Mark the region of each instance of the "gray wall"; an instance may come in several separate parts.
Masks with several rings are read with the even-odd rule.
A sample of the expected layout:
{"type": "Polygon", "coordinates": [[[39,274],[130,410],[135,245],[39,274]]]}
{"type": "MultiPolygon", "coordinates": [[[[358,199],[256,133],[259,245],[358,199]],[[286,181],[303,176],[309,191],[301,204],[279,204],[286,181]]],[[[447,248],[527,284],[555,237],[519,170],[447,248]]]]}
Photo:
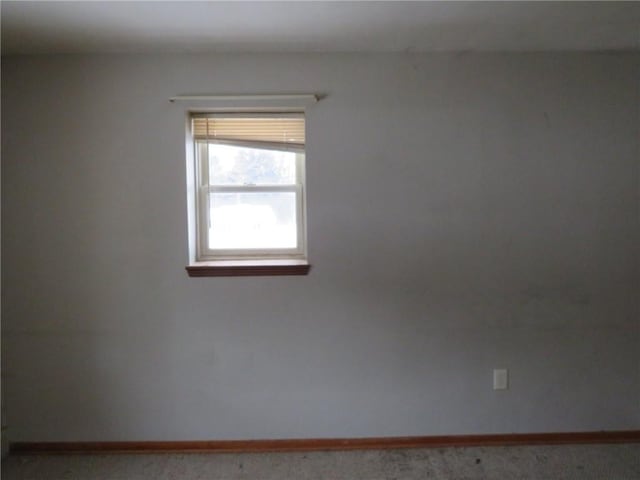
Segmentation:
{"type": "Polygon", "coordinates": [[[2,62],[3,363],[8,421],[13,441],[238,439],[292,437],[339,437],[629,429],[640,428],[640,209],[638,149],[640,54],[392,55],[317,55],[231,55],[7,57],[2,62]],[[193,93],[258,93],[319,92],[328,96],[307,113],[308,234],[312,271],[308,277],[188,278],[184,270],[187,257],[184,110],[167,102],[171,95],[193,93]],[[493,392],[491,382],[493,367],[510,369],[510,390],[493,392]]]}

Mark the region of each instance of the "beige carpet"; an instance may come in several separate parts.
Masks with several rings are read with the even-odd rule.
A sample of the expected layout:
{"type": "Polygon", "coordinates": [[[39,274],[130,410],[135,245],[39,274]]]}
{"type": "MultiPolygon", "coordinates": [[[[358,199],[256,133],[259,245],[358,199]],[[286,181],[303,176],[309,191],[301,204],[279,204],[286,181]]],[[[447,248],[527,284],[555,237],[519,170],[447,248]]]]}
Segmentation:
{"type": "Polygon", "coordinates": [[[434,479],[443,480],[640,480],[640,444],[621,444],[617,445],[592,445],[509,447],[488,447],[370,451],[251,454],[226,454],[54,455],[50,456],[30,455],[10,455],[2,464],[2,480],[122,480],[126,479],[147,480],[235,480],[246,479],[275,480],[292,479],[345,480],[349,479],[394,480],[434,479]]]}

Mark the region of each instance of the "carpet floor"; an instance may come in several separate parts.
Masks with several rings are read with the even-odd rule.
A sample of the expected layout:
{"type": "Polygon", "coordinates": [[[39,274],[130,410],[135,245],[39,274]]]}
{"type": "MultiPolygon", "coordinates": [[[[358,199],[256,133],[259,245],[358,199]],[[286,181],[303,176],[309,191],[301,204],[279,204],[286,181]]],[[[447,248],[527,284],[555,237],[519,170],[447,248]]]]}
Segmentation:
{"type": "Polygon", "coordinates": [[[316,479],[321,480],[412,480],[416,479],[457,480],[640,480],[640,444],[617,444],[613,445],[580,445],[446,448],[351,451],[232,454],[143,454],[59,455],[9,455],[2,463],[2,480],[170,480],[282,480],[286,479],[307,480],[316,479]]]}

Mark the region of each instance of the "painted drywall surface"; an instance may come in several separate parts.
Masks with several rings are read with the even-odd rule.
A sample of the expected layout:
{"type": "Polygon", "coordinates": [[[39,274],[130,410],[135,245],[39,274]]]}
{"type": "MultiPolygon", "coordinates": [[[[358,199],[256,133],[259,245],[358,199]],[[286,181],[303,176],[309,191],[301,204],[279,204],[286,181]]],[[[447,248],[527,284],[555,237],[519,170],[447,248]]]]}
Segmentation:
{"type": "MultiPolygon", "coordinates": [[[[6,423],[6,418],[4,396],[2,388],[2,381],[0,381],[0,454],[3,458],[7,455],[9,450],[8,433],[8,427],[6,423]]],[[[0,380],[4,376],[0,358],[0,380]]],[[[0,254],[0,271],[1,269],[1,252],[0,254]]],[[[0,297],[1,295],[1,278],[0,280],[0,297]]],[[[1,310],[0,312],[0,329],[1,327],[1,310]]],[[[0,240],[1,238],[1,224],[0,226],[0,240]]],[[[1,344],[0,346],[0,357],[1,355],[1,344]]],[[[1,124],[1,116],[0,114],[0,126],[1,124]]],[[[1,176],[1,166],[0,168],[0,178],[1,176]]],[[[0,134],[0,143],[1,141],[1,132],[0,134]]],[[[0,186],[1,184],[1,177],[0,179],[0,186]]],[[[0,219],[0,225],[1,223],[1,217],[0,219]]]]}
{"type": "Polygon", "coordinates": [[[14,441],[231,439],[295,437],[337,437],[588,430],[640,428],[640,242],[638,168],[638,55],[526,54],[522,55],[243,55],[7,57],[2,64],[3,362],[8,421],[14,441]],[[186,276],[187,242],[183,109],[166,101],[175,94],[320,92],[328,96],[308,112],[307,178],[309,252],[313,267],[309,277],[192,279],[186,276]],[[492,368],[509,368],[510,390],[492,391],[492,368]]]}

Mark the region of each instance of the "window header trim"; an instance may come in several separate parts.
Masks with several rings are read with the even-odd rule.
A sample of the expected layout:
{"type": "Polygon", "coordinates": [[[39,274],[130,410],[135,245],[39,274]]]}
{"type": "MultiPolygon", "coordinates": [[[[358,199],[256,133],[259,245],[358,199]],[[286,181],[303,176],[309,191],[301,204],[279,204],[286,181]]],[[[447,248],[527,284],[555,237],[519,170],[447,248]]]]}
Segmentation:
{"type": "Polygon", "coordinates": [[[172,97],[168,100],[174,104],[183,106],[188,112],[250,112],[303,112],[309,107],[316,104],[325,95],[313,94],[287,94],[285,95],[183,95],[172,97]]]}
{"type": "Polygon", "coordinates": [[[321,97],[317,94],[252,94],[250,95],[180,95],[169,98],[169,101],[173,103],[177,102],[192,101],[205,101],[209,102],[222,101],[247,101],[251,102],[268,100],[272,101],[277,100],[285,101],[296,100],[303,100],[311,103],[315,103],[319,101],[321,97]]]}

